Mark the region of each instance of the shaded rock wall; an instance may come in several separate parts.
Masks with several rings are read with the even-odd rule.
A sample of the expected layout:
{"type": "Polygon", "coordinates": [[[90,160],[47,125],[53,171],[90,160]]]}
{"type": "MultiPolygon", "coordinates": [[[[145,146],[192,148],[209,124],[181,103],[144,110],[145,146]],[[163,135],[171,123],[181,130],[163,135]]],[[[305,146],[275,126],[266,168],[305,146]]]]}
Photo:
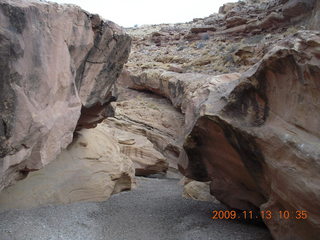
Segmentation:
{"type": "Polygon", "coordinates": [[[0,190],[26,176],[28,172],[39,169],[56,158],[59,153],[72,141],[73,133],[77,124],[82,106],[88,108],[98,103],[102,105],[110,99],[111,88],[121,71],[124,63],[127,59],[130,48],[130,37],[122,32],[120,28],[112,22],[104,21],[97,16],[88,13],[75,6],[33,1],[9,1],[5,0],[0,3],[0,128],[0,190]]]}
{"type": "MultiPolygon", "coordinates": [[[[319,161],[320,157],[319,146],[320,119],[319,98],[320,87],[319,83],[320,63],[319,55],[320,35],[316,32],[307,31],[299,33],[276,46],[256,65],[241,77],[241,81],[230,93],[223,108],[217,109],[207,101],[202,104],[208,104],[206,110],[199,114],[192,130],[186,138],[184,145],[187,157],[182,160],[180,167],[186,177],[201,181],[211,181],[210,187],[211,193],[220,201],[233,208],[244,209],[270,210],[274,216],[270,219],[263,219],[276,239],[318,239],[320,218],[318,214],[320,195],[319,161]],[[296,216],[296,211],[306,211],[308,215],[307,219],[292,219],[288,220],[280,219],[279,211],[289,211],[292,217],[296,216]]],[[[211,95],[217,94],[212,90],[211,95]]]]}

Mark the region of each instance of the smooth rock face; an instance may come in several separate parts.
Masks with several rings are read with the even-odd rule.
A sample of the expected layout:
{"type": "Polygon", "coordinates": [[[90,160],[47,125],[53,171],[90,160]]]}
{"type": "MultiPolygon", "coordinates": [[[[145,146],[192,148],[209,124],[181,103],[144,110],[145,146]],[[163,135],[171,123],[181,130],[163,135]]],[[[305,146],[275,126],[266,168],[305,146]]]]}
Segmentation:
{"type": "Polygon", "coordinates": [[[100,123],[96,128],[90,129],[84,129],[77,133],[76,140],[60,153],[57,159],[46,166],[41,170],[30,173],[28,177],[7,188],[0,193],[0,211],[18,208],[27,208],[51,204],[64,204],[81,201],[104,201],[113,194],[126,190],[130,190],[134,185],[134,169],[132,161],[120,151],[117,139],[113,138],[107,127],[100,123]]]}
{"type": "Polygon", "coordinates": [[[28,172],[39,169],[56,158],[59,153],[72,141],[73,134],[79,118],[82,106],[89,108],[98,103],[102,105],[109,100],[111,87],[120,73],[129,53],[130,45],[130,37],[124,34],[120,28],[111,22],[104,22],[98,16],[88,14],[76,6],[68,5],[61,5],[36,1],[5,0],[0,3],[0,134],[0,190],[16,181],[25,177],[28,172]]]}
{"type": "MultiPolygon", "coordinates": [[[[223,102],[223,106],[217,107],[210,101],[204,101],[205,110],[199,113],[192,130],[186,138],[184,145],[186,157],[181,163],[180,168],[187,177],[200,181],[211,181],[210,187],[211,193],[220,201],[233,208],[244,209],[268,210],[272,212],[273,218],[264,220],[275,239],[287,240],[318,239],[320,232],[320,218],[319,214],[320,204],[320,180],[319,176],[320,168],[320,141],[319,137],[320,127],[319,123],[320,115],[320,87],[319,83],[320,65],[320,33],[303,30],[294,36],[283,41],[273,48],[261,61],[242,76],[240,82],[223,102]],[[287,220],[279,219],[279,211],[289,210],[293,217],[297,211],[307,211],[308,219],[299,220],[293,219],[287,220]]],[[[209,95],[217,94],[212,90],[209,95]]]]}

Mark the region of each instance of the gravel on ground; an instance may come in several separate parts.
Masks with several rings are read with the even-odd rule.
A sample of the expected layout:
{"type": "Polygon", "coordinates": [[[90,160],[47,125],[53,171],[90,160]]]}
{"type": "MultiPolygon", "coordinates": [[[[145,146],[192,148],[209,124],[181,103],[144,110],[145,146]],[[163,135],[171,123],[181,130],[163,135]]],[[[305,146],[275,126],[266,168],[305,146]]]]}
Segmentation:
{"type": "Polygon", "coordinates": [[[178,185],[178,180],[172,179],[137,178],[137,188],[131,191],[118,194],[113,196],[105,202],[97,203],[77,203],[60,206],[48,206],[25,210],[12,210],[0,213],[0,240],[151,240],[268,240],[272,239],[269,232],[265,227],[246,223],[235,220],[211,220],[213,210],[226,210],[222,204],[203,202],[181,198],[182,186],[178,185]]]}

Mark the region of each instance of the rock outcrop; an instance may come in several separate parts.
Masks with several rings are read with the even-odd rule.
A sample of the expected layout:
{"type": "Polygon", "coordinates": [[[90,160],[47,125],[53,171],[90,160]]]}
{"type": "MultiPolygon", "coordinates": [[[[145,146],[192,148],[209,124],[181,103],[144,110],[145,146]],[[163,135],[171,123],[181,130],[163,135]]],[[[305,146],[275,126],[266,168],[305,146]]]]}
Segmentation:
{"type": "Polygon", "coordinates": [[[179,132],[182,134],[191,127],[195,118],[197,117],[198,111],[201,111],[200,106],[204,100],[208,99],[210,90],[215,89],[216,94],[212,96],[212,101],[216,102],[224,99],[224,98],[233,88],[238,81],[240,74],[238,73],[233,73],[214,76],[196,73],[182,73],[182,74],[160,70],[145,70],[142,74],[137,76],[133,75],[131,77],[131,82],[128,86],[133,89],[140,90],[147,90],[168,98],[173,106],[180,110],[184,115],[184,129],[179,132]]]}
{"type": "Polygon", "coordinates": [[[120,102],[112,103],[114,110],[114,118],[108,118],[107,123],[113,127],[145,136],[152,142],[157,150],[162,153],[169,165],[169,171],[177,172],[178,162],[184,139],[183,137],[185,132],[192,127],[193,122],[196,118],[199,105],[208,97],[208,89],[215,88],[218,93],[213,101],[217,101],[232,90],[241,74],[236,73],[214,76],[204,74],[192,73],[177,73],[156,69],[158,70],[147,70],[139,75],[125,73],[125,78],[120,79],[123,84],[130,89],[123,89],[124,93],[119,95],[125,95],[131,92],[132,96],[125,96],[125,100],[120,98],[120,102]],[[138,91],[147,91],[156,93],[156,97],[146,93],[138,91]],[[170,104],[166,99],[160,98],[163,97],[170,99],[170,104]],[[137,91],[129,90],[133,89],[137,91]]]}
{"type": "MultiPolygon", "coordinates": [[[[211,181],[210,185],[211,193],[220,201],[233,208],[246,210],[271,211],[272,218],[264,220],[275,239],[318,239],[320,232],[320,218],[318,212],[320,208],[319,186],[320,158],[319,146],[320,92],[319,78],[320,70],[320,33],[310,31],[302,31],[276,46],[256,65],[242,75],[240,82],[231,92],[226,99],[218,104],[214,104],[210,97],[199,106],[204,110],[199,112],[193,128],[186,138],[184,145],[186,157],[180,164],[180,168],[185,176],[200,181],[211,181]],[[291,218],[287,220],[280,217],[279,211],[289,211],[291,218]],[[306,219],[298,219],[297,211],[305,211],[308,215],[306,219]]],[[[208,96],[216,96],[217,92],[211,90],[208,96]]]]}
{"type": "MultiPolygon", "coordinates": [[[[18,180],[23,178],[31,171],[38,170],[56,158],[59,153],[70,144],[82,109],[82,113],[86,114],[86,110],[100,106],[100,110],[95,112],[97,117],[111,98],[111,88],[120,73],[129,53],[130,47],[130,37],[123,32],[118,26],[109,21],[103,21],[99,16],[90,14],[73,5],[61,5],[46,2],[17,0],[11,1],[5,0],[0,3],[0,129],[0,190],[18,180]]],[[[95,123],[102,120],[96,118],[95,123]]]]}
{"type": "MultiPolygon", "coordinates": [[[[177,146],[185,149],[179,151],[180,160],[179,168],[183,175],[194,180],[210,183],[211,194],[230,207],[238,209],[258,211],[271,211],[273,218],[264,220],[275,239],[318,239],[320,219],[317,213],[319,209],[319,142],[319,87],[317,75],[319,75],[319,1],[309,0],[249,0],[225,5],[218,14],[183,24],[164,24],[127,30],[133,38],[133,50],[126,67],[129,87],[139,91],[147,91],[168,98],[174,106],[184,114],[183,136],[178,137],[177,146]],[[291,214],[290,220],[280,219],[279,211],[287,211],[291,214]],[[296,211],[306,211],[308,219],[294,219],[298,216],[296,211]]],[[[205,189],[205,185],[198,186],[186,183],[186,194],[196,199],[201,197],[201,193],[197,189],[205,189]]]]}
{"type": "Polygon", "coordinates": [[[263,219],[276,240],[300,240],[319,239],[320,231],[320,177],[320,134],[320,86],[319,82],[320,64],[319,0],[250,0],[224,5],[218,14],[183,24],[166,24],[127,29],[133,40],[133,49],[124,72],[121,67],[128,57],[130,38],[111,22],[104,22],[97,16],[89,14],[76,7],[30,1],[6,0],[0,3],[0,81],[0,137],[1,177],[0,188],[7,187],[0,196],[0,205],[4,208],[88,200],[103,200],[112,194],[133,187],[133,174],[146,176],[150,174],[179,171],[189,179],[185,183],[184,195],[199,200],[219,201],[234,209],[272,213],[263,219]],[[48,163],[42,170],[32,173],[25,179],[10,187],[11,183],[26,176],[30,171],[37,170],[48,163]],[[71,142],[75,129],[80,131],[74,142],[60,153],[71,142]],[[289,220],[279,212],[289,211],[289,220]],[[113,85],[122,70],[119,84],[113,85]],[[108,105],[114,98],[116,91],[118,100],[108,105]]]}
{"type": "Polygon", "coordinates": [[[117,83],[118,94],[118,101],[111,103],[112,109],[111,117],[102,122],[114,130],[114,136],[119,139],[119,143],[124,154],[128,155],[136,165],[136,174],[146,176],[150,174],[161,173],[167,172],[171,177],[177,177],[178,172],[177,167],[179,154],[182,146],[177,144],[178,137],[180,136],[183,129],[184,119],[183,115],[173,107],[169,101],[163,97],[154,95],[147,92],[142,92],[129,89],[133,84],[131,77],[123,73],[117,83]],[[132,139],[132,145],[128,145],[123,138],[132,139]]]}
{"type": "Polygon", "coordinates": [[[27,208],[51,204],[66,204],[81,201],[104,201],[113,194],[126,190],[130,190],[135,184],[134,177],[134,169],[132,161],[128,157],[121,153],[117,139],[113,138],[112,134],[108,128],[103,124],[99,124],[96,128],[90,129],[83,129],[77,133],[76,140],[60,153],[57,158],[42,169],[38,171],[30,173],[26,178],[7,188],[0,193],[0,211],[19,208],[27,208]]]}

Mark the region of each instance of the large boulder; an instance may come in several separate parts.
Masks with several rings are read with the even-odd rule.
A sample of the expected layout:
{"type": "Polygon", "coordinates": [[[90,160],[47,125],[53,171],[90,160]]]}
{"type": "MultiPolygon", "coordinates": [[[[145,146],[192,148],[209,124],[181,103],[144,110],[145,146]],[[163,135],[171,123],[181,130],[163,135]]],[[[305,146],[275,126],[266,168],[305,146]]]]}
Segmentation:
{"type": "Polygon", "coordinates": [[[103,124],[99,124],[96,128],[88,129],[84,129],[77,133],[76,140],[60,153],[57,159],[38,171],[30,173],[26,178],[3,190],[0,194],[0,211],[18,208],[27,208],[51,204],[64,204],[81,201],[104,201],[113,194],[126,190],[130,190],[134,185],[134,169],[132,161],[120,151],[117,139],[112,136],[110,129],[103,124]]]}
{"type": "Polygon", "coordinates": [[[23,178],[31,171],[38,170],[56,158],[59,153],[70,144],[82,107],[88,109],[97,105],[102,106],[109,101],[112,86],[120,73],[129,53],[131,40],[118,26],[109,21],[103,21],[99,16],[90,14],[73,5],[61,5],[39,1],[3,0],[0,4],[0,145],[0,190],[18,180],[23,178]]]}
{"type": "MultiPolygon", "coordinates": [[[[284,240],[297,240],[318,239],[320,232],[320,218],[319,214],[320,204],[320,150],[320,127],[319,123],[320,115],[320,85],[319,81],[320,67],[320,36],[319,32],[303,31],[283,41],[266,54],[264,58],[241,77],[240,82],[227,97],[215,102],[209,97],[199,107],[203,111],[198,111],[198,115],[190,132],[186,137],[184,148],[186,152],[185,157],[181,159],[180,169],[185,176],[200,181],[211,181],[210,186],[211,193],[220,201],[233,208],[245,210],[270,211],[273,216],[264,219],[274,238],[284,240]],[[281,219],[280,211],[289,211],[291,219],[281,219]]],[[[217,89],[208,89],[209,96],[216,97],[217,89]]]]}
{"type": "Polygon", "coordinates": [[[193,199],[199,201],[204,201],[218,203],[218,202],[213,195],[210,194],[210,182],[201,182],[192,180],[184,177],[181,181],[181,182],[183,185],[183,192],[182,196],[185,198],[188,198],[193,199]]]}

